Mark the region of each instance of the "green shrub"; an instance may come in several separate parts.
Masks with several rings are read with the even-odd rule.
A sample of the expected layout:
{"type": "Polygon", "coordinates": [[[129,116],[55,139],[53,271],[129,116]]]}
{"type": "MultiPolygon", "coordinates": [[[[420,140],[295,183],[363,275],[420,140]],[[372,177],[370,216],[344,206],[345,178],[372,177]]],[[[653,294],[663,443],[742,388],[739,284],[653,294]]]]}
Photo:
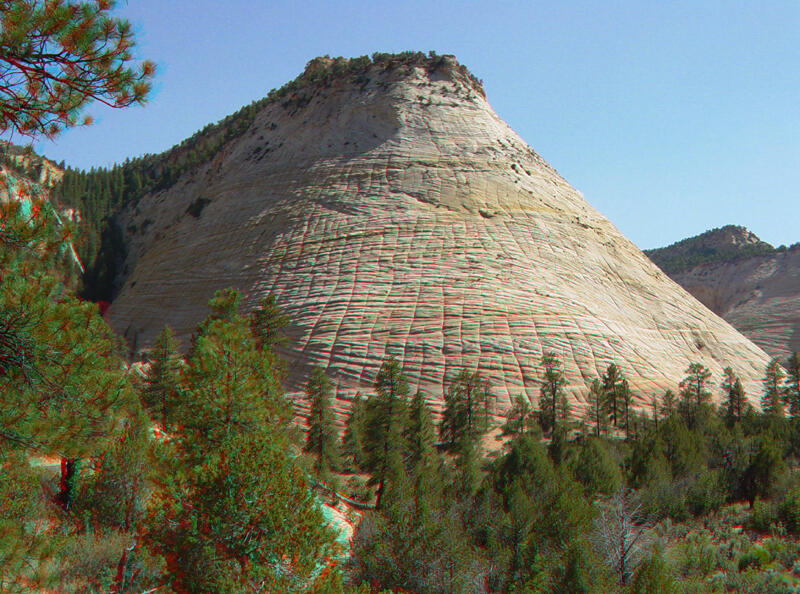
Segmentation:
{"type": "Polygon", "coordinates": [[[719,509],[725,501],[725,491],[718,471],[706,471],[699,474],[694,481],[689,484],[686,493],[686,500],[688,511],[695,516],[700,516],[719,509]]]}
{"type": "Polygon", "coordinates": [[[762,532],[768,532],[771,524],[778,522],[778,514],[773,503],[758,498],[753,504],[750,522],[750,526],[755,530],[762,532]]]}
{"type": "Polygon", "coordinates": [[[615,493],[622,483],[622,475],[617,462],[610,453],[606,444],[595,438],[587,438],[580,448],[574,467],[575,478],[583,485],[585,493],[589,496],[599,493],[609,495],[615,493]]]}
{"type": "Polygon", "coordinates": [[[662,476],[651,480],[640,489],[639,494],[645,515],[654,520],[660,520],[668,517],[676,521],[686,520],[689,516],[686,498],[686,489],[684,485],[673,480],[668,476],[662,476]]]}
{"type": "Polygon", "coordinates": [[[771,557],[768,551],[760,546],[754,546],[744,553],[738,560],[738,567],[739,571],[743,571],[751,567],[759,569],[767,566],[771,561],[771,557]]]}
{"type": "Polygon", "coordinates": [[[348,496],[359,501],[371,502],[373,497],[372,490],[367,484],[367,481],[358,476],[354,475],[347,479],[346,493],[348,496]]]}
{"type": "Polygon", "coordinates": [[[629,594],[648,594],[653,593],[670,594],[679,592],[674,578],[669,567],[666,563],[662,555],[659,551],[654,551],[651,555],[640,564],[635,573],[629,589],[629,594]]]}
{"type": "Polygon", "coordinates": [[[795,533],[800,532],[800,487],[794,487],[788,491],[779,506],[779,517],[784,523],[788,531],[795,533]]]}
{"type": "Polygon", "coordinates": [[[707,533],[691,531],[687,534],[682,543],[677,546],[674,552],[677,566],[683,575],[688,576],[693,574],[708,575],[718,566],[717,548],[707,533]]]}

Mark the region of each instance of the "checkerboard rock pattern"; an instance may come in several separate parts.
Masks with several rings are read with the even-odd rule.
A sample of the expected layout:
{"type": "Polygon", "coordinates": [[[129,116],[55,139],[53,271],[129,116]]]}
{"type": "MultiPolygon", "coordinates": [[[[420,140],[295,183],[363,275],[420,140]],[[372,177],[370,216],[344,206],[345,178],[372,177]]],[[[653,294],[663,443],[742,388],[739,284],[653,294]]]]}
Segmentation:
{"type": "Polygon", "coordinates": [[[629,379],[637,406],[649,406],[652,396],[676,387],[691,361],[707,365],[718,383],[725,365],[737,370],[754,402],[768,356],[667,277],[495,114],[480,89],[449,62],[436,69],[370,67],[357,84],[347,79],[316,88],[299,102],[273,102],[259,112],[248,132],[226,144],[213,160],[184,175],[172,188],[148,195],[121,215],[122,227],[139,231],[128,235],[127,277],[109,312],[110,323],[138,350],[149,347],[164,324],[169,324],[187,347],[193,327],[207,314],[207,301],[216,289],[234,285],[243,292],[245,310],[272,291],[290,320],[285,388],[300,397],[312,365],[323,366],[336,386],[336,410],[344,415],[355,392],[370,393],[380,363],[391,354],[400,360],[413,390],[421,389],[433,407],[440,407],[450,378],[464,368],[480,371],[490,381],[499,417],[518,393],[537,402],[542,351],[554,351],[563,362],[574,412],[584,405],[589,383],[614,361],[629,379]],[[187,211],[199,198],[206,202],[198,217],[187,211]]]}

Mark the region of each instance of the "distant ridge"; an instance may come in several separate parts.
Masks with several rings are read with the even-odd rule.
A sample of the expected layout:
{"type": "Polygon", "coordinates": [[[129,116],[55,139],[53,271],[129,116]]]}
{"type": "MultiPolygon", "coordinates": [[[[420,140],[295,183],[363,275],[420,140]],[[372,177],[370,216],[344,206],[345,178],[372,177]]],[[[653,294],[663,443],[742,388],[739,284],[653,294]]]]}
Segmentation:
{"type": "Polygon", "coordinates": [[[776,248],[763,241],[744,227],[729,225],[678,242],[667,247],[644,252],[677,282],[715,313],[721,316],[768,353],[785,361],[794,351],[800,351],[800,243],[776,248]]]}
{"type": "Polygon", "coordinates": [[[679,241],[668,246],[644,251],[647,256],[667,274],[673,274],[686,271],[700,264],[730,262],[745,258],[774,253],[776,248],[761,240],[743,226],[727,225],[720,228],[712,229],[696,236],[679,241]]]}

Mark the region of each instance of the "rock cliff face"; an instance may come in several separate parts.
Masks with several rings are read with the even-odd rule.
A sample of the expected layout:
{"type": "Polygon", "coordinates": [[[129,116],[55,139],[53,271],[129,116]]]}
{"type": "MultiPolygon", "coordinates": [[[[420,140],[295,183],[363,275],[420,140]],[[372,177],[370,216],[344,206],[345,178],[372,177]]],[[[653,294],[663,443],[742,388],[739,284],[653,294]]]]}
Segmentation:
{"type": "MultiPolygon", "coordinates": [[[[122,214],[121,227],[133,230],[128,238],[127,278],[108,315],[136,351],[148,347],[164,324],[170,324],[186,345],[214,290],[231,285],[243,290],[246,309],[271,291],[292,320],[286,386],[291,393],[302,390],[312,365],[323,365],[336,386],[341,409],[356,390],[369,392],[382,359],[391,354],[399,359],[415,390],[419,386],[433,404],[440,404],[449,379],[463,368],[478,369],[491,380],[500,413],[518,393],[537,401],[542,351],[554,350],[564,362],[573,404],[582,404],[590,381],[615,361],[629,379],[640,405],[667,388],[675,389],[690,361],[708,365],[718,382],[724,365],[734,366],[754,399],[767,355],[669,279],[594,209],[492,111],[480,86],[451,58],[420,65],[367,65],[360,73],[332,76],[264,106],[244,134],[226,144],[211,161],[183,175],[172,188],[146,196],[122,214]]],[[[311,72],[332,74],[337,64],[317,59],[308,65],[311,72]]]]}
{"type": "Polygon", "coordinates": [[[715,313],[721,316],[770,355],[784,360],[795,351],[800,351],[800,243],[788,248],[775,248],[741,226],[730,225],[688,238],[666,247],[644,252],[677,282],[715,313]]]}
{"type": "Polygon", "coordinates": [[[725,319],[770,355],[779,357],[783,361],[796,351],[800,351],[800,244],[786,251],[727,262],[700,265],[672,275],[675,280],[713,311],[725,319]]]}
{"type": "MultiPolygon", "coordinates": [[[[5,142],[0,142],[0,203],[12,201],[20,203],[22,217],[35,217],[39,209],[44,209],[60,223],[65,219],[73,221],[80,216],[72,209],[60,209],[54,204],[51,189],[63,177],[63,170],[47,159],[5,142]]],[[[67,239],[64,243],[64,247],[68,252],[76,271],[84,272],[84,268],[71,241],[67,239]]]]}

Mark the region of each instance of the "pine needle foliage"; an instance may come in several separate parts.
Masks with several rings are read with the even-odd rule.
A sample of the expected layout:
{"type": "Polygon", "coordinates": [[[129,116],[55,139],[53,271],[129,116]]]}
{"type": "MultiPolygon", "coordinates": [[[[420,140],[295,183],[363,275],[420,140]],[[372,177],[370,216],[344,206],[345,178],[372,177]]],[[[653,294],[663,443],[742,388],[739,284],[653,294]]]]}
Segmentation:
{"type": "Polygon", "coordinates": [[[451,381],[445,396],[445,406],[439,431],[441,441],[451,450],[459,449],[466,442],[474,446],[488,428],[491,403],[490,386],[488,382],[482,378],[479,372],[474,372],[464,369],[457,374],[451,381]]]}
{"type": "MultiPolygon", "coordinates": [[[[29,136],[53,136],[65,128],[77,125],[80,112],[93,101],[117,108],[144,103],[149,93],[155,66],[147,60],[135,65],[132,55],[134,44],[133,29],[127,21],[112,16],[113,2],[106,0],[85,1],[57,0],[3,0],[0,4],[0,133],[14,132],[29,136]]],[[[91,118],[83,118],[82,123],[90,124],[91,118]]]]}
{"type": "Polygon", "coordinates": [[[313,367],[306,391],[307,398],[310,402],[309,428],[304,451],[316,456],[315,467],[318,476],[327,476],[329,471],[338,471],[341,467],[337,432],[333,422],[331,405],[332,387],[329,379],[320,367],[313,367]]]}

